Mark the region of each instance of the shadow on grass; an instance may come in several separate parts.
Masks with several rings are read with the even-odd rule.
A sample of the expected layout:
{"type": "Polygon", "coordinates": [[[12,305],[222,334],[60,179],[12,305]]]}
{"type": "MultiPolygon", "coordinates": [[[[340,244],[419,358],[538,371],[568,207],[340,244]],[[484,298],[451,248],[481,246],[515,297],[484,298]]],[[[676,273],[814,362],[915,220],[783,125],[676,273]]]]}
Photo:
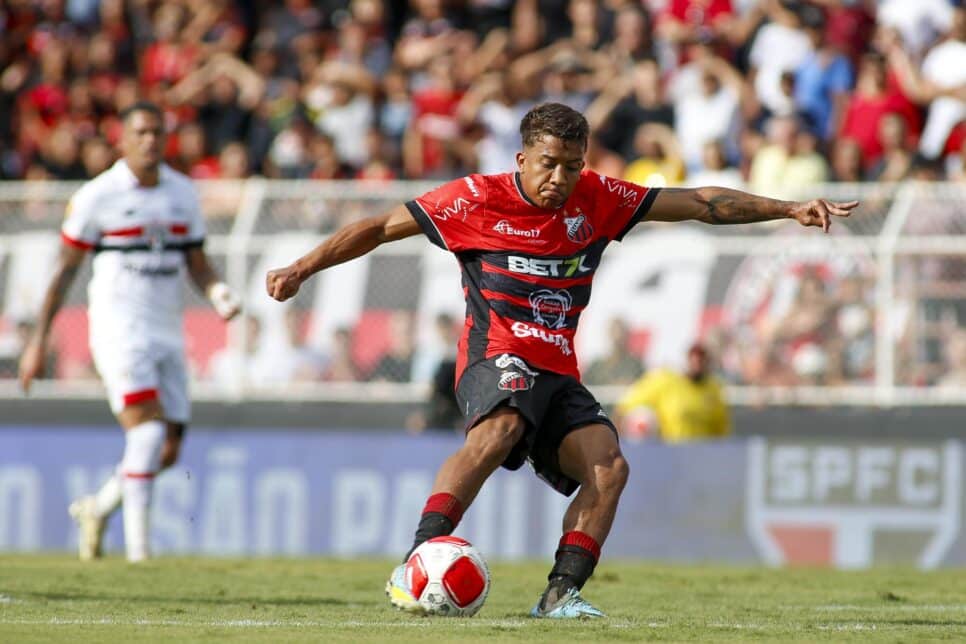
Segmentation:
{"type": "Polygon", "coordinates": [[[181,597],[177,596],[141,595],[127,593],[79,592],[62,591],[49,592],[22,591],[16,594],[23,596],[29,596],[39,600],[56,601],[114,601],[171,604],[208,604],[215,605],[254,604],[260,606],[301,606],[305,607],[322,606],[347,606],[354,602],[328,597],[315,597],[303,596],[282,598],[261,596],[199,596],[181,597]]]}

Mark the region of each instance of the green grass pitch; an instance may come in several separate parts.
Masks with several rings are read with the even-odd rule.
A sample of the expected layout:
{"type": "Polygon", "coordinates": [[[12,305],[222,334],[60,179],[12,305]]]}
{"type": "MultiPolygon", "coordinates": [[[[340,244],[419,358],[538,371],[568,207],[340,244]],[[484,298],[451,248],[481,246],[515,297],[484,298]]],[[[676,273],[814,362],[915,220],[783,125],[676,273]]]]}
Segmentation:
{"type": "Polygon", "coordinates": [[[0,555],[0,642],[193,642],[197,641],[284,642],[623,641],[664,640],[759,641],[966,641],[966,573],[960,569],[923,573],[907,569],[843,572],[603,561],[584,594],[611,616],[603,620],[562,623],[525,617],[542,588],[547,565],[541,563],[493,564],[490,597],[479,615],[470,619],[419,618],[391,610],[382,592],[391,561],[164,558],[133,567],[116,557],[84,565],[68,555],[0,555]]]}

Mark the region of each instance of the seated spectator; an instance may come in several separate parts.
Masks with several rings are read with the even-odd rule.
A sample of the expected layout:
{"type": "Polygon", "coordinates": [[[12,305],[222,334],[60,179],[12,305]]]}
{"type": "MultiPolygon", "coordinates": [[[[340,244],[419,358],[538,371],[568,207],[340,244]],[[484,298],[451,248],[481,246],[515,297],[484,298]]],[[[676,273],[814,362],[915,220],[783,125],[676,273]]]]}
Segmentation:
{"type": "Polygon", "coordinates": [[[752,190],[763,194],[780,195],[796,189],[826,180],[828,173],[827,165],[817,150],[817,142],[814,135],[809,132],[801,130],[796,120],[791,117],[774,117],[767,123],[768,137],[768,144],[759,149],[752,162],[749,181],[752,190]]]}
{"type": "Polygon", "coordinates": [[[700,440],[727,437],[731,432],[728,408],[721,383],[711,374],[711,358],[703,344],[695,344],[688,350],[686,368],[682,373],[668,369],[661,369],[648,372],[631,386],[617,404],[618,425],[623,435],[638,439],[657,434],[665,443],[682,443],[700,440]],[[641,414],[642,407],[652,411],[650,416],[641,414]],[[654,419],[657,427],[655,432],[654,419]]]}
{"type": "Polygon", "coordinates": [[[945,388],[966,389],[966,330],[958,328],[945,344],[945,363],[946,371],[938,380],[936,384],[940,387],[945,388]]]}
{"type": "Polygon", "coordinates": [[[634,136],[634,149],[639,156],[626,166],[623,179],[648,187],[660,187],[680,185],[685,176],[685,166],[681,157],[677,141],[672,130],[666,126],[655,123],[645,123],[638,128],[634,136]]]}
{"type": "Polygon", "coordinates": [[[587,368],[581,370],[582,381],[590,385],[628,385],[635,381],[643,372],[642,360],[630,348],[630,334],[625,322],[617,318],[613,318],[608,325],[608,332],[611,342],[610,349],[606,355],[590,363],[587,368]]]}
{"type": "Polygon", "coordinates": [[[382,357],[368,376],[368,381],[379,382],[410,382],[414,359],[412,315],[405,311],[396,311],[390,316],[388,330],[390,343],[388,352],[382,357]]]}
{"type": "Polygon", "coordinates": [[[328,365],[323,375],[323,380],[337,382],[351,382],[361,380],[359,368],[354,359],[352,348],[352,333],[348,328],[340,327],[334,331],[328,357],[328,365]]]}
{"type": "Polygon", "coordinates": [[[910,171],[913,159],[907,133],[906,122],[899,114],[891,113],[884,116],[880,124],[879,138],[883,151],[882,156],[867,174],[868,179],[885,182],[899,181],[905,178],[910,171]]]}
{"type": "Polygon", "coordinates": [[[864,176],[862,164],[862,150],[858,143],[850,138],[841,138],[835,141],[832,151],[831,168],[833,180],[839,182],[859,182],[863,180],[864,176]]]}
{"type": "Polygon", "coordinates": [[[874,375],[875,342],[874,333],[874,311],[869,301],[869,291],[863,279],[857,275],[844,277],[839,283],[835,298],[836,302],[835,322],[837,333],[837,340],[831,344],[830,357],[838,363],[836,371],[847,381],[869,381],[874,375]]]}
{"type": "Polygon", "coordinates": [[[735,189],[744,189],[744,182],[740,170],[727,164],[723,143],[719,141],[710,141],[704,144],[702,154],[702,170],[688,175],[685,185],[690,187],[717,186],[735,189]]]}
{"type": "Polygon", "coordinates": [[[876,15],[877,22],[882,26],[896,29],[901,35],[904,47],[914,56],[920,56],[935,40],[939,35],[947,32],[953,21],[953,5],[948,0],[879,0],[876,15]]]}

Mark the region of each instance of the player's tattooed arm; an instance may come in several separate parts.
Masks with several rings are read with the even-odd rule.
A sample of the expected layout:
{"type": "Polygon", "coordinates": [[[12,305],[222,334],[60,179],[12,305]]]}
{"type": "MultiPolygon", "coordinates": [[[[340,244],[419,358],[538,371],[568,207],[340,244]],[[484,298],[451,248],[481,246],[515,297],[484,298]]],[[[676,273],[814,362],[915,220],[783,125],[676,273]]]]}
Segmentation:
{"type": "Polygon", "coordinates": [[[286,267],[269,271],[266,277],[266,287],[269,295],[279,301],[285,301],[297,293],[301,284],[315,273],[366,254],[382,244],[418,234],[422,231],[413,216],[403,204],[380,216],[370,217],[343,227],[311,251],[286,267]]]}
{"type": "Polygon", "coordinates": [[[822,199],[817,199],[806,202],[782,201],[726,188],[704,187],[695,189],[665,188],[660,191],[645,219],[655,221],[675,221],[694,220],[716,225],[753,223],[781,219],[794,219],[804,226],[817,226],[828,232],[832,216],[847,217],[857,205],[858,201],[838,202],[822,199]]]}
{"type": "Polygon", "coordinates": [[[47,343],[54,318],[61,307],[85,257],[86,250],[72,246],[63,245],[51,280],[46,291],[34,333],[24,350],[19,367],[19,374],[22,388],[28,392],[32,380],[43,373],[47,343]]]}

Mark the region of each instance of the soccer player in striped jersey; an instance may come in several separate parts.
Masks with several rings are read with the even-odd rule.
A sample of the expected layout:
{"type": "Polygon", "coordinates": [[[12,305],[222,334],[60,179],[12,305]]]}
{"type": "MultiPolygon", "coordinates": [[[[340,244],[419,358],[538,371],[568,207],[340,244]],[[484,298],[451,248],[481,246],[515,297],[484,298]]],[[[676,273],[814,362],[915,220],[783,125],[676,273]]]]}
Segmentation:
{"type": "MultiPolygon", "coordinates": [[[[564,495],[576,494],[564,516],[563,531],[546,589],[531,612],[534,617],[573,618],[604,615],[581,596],[581,589],[592,574],[613,521],[629,471],[613,424],[580,380],[573,341],[579,318],[589,301],[592,281],[606,246],[619,241],[639,222],[696,220],[712,224],[737,224],[790,218],[805,226],[829,227],[832,216],[848,216],[858,202],[836,203],[820,199],[802,203],[774,200],[724,188],[650,189],[584,169],[589,124],[581,114],[561,104],[549,103],[534,107],[521,121],[522,151],[517,154],[517,172],[493,175],[471,175],[450,182],[384,214],[348,225],[291,265],[267,273],[267,292],[280,302],[292,297],[312,274],[364,254],[382,244],[422,233],[434,244],[453,253],[461,267],[467,307],[456,367],[456,395],[466,420],[466,443],[442,464],[416,530],[413,549],[427,539],[451,533],[487,478],[501,465],[512,470],[529,461],[538,476],[564,495]]],[[[392,604],[407,610],[418,610],[401,565],[395,569],[386,588],[392,604]]]]}

